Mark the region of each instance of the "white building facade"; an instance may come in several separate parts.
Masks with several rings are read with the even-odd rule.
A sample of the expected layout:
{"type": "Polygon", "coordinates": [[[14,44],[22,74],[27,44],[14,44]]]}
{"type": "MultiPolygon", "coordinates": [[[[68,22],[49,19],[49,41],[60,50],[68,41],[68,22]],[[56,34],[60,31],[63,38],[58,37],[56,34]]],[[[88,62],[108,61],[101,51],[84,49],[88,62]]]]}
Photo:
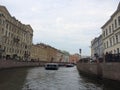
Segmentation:
{"type": "Polygon", "coordinates": [[[103,56],[103,48],[102,35],[101,35],[98,37],[94,38],[91,42],[91,58],[94,59],[95,57],[100,58],[104,57],[103,56]]]}
{"type": "Polygon", "coordinates": [[[102,34],[103,42],[104,50],[104,54],[108,52],[109,53],[115,54],[120,53],[120,2],[117,9],[114,13],[113,13],[111,17],[102,27],[102,34]]]}
{"type": "Polygon", "coordinates": [[[0,4],[0,58],[4,57],[5,58],[9,59],[13,58],[13,59],[17,58],[17,59],[19,58],[21,60],[30,60],[30,54],[31,54],[30,50],[32,45],[33,31],[32,27],[29,25],[23,24],[14,17],[10,15],[10,14],[5,6],[1,6],[0,4]]]}

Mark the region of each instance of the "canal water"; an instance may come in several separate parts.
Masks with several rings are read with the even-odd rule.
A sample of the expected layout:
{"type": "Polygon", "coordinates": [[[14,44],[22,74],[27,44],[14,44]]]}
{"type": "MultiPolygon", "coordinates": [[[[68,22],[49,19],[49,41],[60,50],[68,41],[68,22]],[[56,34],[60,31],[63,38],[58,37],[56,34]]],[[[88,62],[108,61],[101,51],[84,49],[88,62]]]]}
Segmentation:
{"type": "Polygon", "coordinates": [[[68,68],[64,67],[60,67],[59,70],[46,70],[42,67],[37,67],[33,68],[19,68],[15,69],[1,70],[0,73],[0,90],[116,90],[120,90],[120,89],[117,88],[120,86],[117,87],[113,85],[107,84],[107,85],[102,82],[98,80],[94,80],[90,78],[87,78],[79,74],[76,68],[77,67],[72,67],[68,68]]]}

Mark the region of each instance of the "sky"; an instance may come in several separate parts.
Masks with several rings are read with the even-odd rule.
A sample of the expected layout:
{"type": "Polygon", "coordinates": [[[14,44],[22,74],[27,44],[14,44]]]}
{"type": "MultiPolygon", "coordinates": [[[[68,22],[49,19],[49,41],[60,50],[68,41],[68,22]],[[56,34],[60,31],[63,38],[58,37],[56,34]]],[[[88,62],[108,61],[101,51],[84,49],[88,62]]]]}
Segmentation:
{"type": "Polygon", "coordinates": [[[0,5],[6,6],[6,7],[11,15],[16,17],[16,18],[24,24],[30,24],[33,29],[33,42],[34,44],[39,43],[44,43],[61,50],[65,50],[69,52],[70,54],[79,53],[79,49],[82,49],[82,55],[90,55],[90,52],[91,40],[99,36],[102,32],[101,27],[109,20],[110,16],[114,13],[117,8],[119,1],[120,0],[0,0],[0,5]]]}

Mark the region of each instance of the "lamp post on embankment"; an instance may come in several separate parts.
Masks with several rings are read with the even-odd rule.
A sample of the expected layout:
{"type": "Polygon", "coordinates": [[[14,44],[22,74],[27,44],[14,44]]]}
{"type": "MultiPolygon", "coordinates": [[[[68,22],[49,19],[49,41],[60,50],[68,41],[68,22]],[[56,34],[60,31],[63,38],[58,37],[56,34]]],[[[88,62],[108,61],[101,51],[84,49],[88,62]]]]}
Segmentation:
{"type": "Polygon", "coordinates": [[[82,57],[81,54],[82,53],[82,49],[80,47],[79,51],[80,55],[80,59],[82,57]]]}

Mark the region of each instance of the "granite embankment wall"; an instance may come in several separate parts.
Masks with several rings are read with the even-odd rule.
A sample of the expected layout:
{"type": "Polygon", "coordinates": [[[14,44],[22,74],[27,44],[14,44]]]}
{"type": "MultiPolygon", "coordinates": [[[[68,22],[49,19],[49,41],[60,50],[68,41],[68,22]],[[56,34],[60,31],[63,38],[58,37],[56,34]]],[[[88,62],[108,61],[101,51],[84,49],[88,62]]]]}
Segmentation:
{"type": "Polygon", "coordinates": [[[82,63],[78,62],[77,65],[78,70],[79,72],[83,72],[89,75],[93,75],[103,78],[114,80],[120,81],[120,63],[82,63]]]}
{"type": "Polygon", "coordinates": [[[44,63],[36,62],[24,62],[11,60],[0,60],[0,69],[10,68],[23,67],[37,66],[42,66],[43,64],[44,63]]]}

